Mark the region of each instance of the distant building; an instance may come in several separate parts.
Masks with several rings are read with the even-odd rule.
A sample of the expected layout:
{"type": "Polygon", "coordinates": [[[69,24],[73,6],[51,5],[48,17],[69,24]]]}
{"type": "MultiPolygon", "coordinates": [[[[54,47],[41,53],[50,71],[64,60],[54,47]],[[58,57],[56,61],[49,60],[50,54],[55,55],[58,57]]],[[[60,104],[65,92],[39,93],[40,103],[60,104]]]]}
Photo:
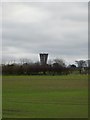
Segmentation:
{"type": "Polygon", "coordinates": [[[47,64],[48,54],[46,53],[42,53],[38,54],[40,55],[40,61],[41,65],[46,65],[47,64]]]}

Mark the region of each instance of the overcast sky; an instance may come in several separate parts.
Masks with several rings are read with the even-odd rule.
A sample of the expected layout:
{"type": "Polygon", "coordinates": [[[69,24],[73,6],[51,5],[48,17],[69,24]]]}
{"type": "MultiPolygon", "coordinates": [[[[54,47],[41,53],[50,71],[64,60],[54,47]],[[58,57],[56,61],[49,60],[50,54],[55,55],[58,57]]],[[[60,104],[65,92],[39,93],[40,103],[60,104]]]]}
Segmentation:
{"type": "Polygon", "coordinates": [[[83,59],[87,59],[88,57],[88,3],[37,3],[27,3],[23,2],[17,3],[11,3],[7,2],[9,3],[3,3],[2,6],[2,26],[3,54],[3,61],[13,60],[17,60],[21,58],[28,58],[32,60],[37,61],[39,60],[39,55],[37,55],[41,52],[44,52],[49,53],[49,59],[60,58],[65,60],[67,64],[72,63],[76,60],[83,59]]]}

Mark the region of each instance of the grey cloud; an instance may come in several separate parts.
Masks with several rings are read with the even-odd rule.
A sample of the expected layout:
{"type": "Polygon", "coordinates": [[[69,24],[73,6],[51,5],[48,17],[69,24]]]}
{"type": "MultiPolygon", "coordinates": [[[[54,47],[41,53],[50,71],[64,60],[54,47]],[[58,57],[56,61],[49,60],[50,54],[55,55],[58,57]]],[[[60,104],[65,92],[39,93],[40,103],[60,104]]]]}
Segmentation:
{"type": "MultiPolygon", "coordinates": [[[[70,56],[74,57],[77,56],[77,60],[80,55],[87,57],[86,56],[87,52],[88,41],[87,34],[88,30],[87,25],[87,9],[86,5],[80,6],[80,3],[76,5],[73,7],[74,4],[71,5],[73,6],[64,6],[64,4],[60,6],[55,3],[56,4],[55,6],[53,2],[53,5],[49,3],[49,6],[48,3],[44,5],[44,3],[40,5],[36,4],[33,3],[32,5],[24,3],[17,3],[18,9],[19,11],[19,6],[21,7],[20,11],[21,11],[19,19],[18,20],[16,15],[13,20],[12,13],[16,13],[20,12],[16,9],[16,5],[14,3],[14,7],[13,11],[8,11],[7,6],[6,4],[4,9],[4,7],[3,6],[3,11],[7,10],[8,15],[6,16],[4,11],[3,13],[3,53],[4,55],[17,57],[21,55],[21,54],[26,56],[31,55],[33,59],[37,57],[34,57],[36,55],[40,52],[49,52],[52,56],[54,55],[58,56],[61,55],[65,55],[69,58],[70,56]],[[29,19],[29,20],[21,21],[20,23],[20,20],[24,18],[25,13],[28,15],[25,16],[29,19]],[[29,13],[27,13],[27,9],[30,13],[30,10],[34,10],[35,7],[35,11],[29,17],[29,13]],[[24,13],[23,15],[21,9],[23,9],[25,9],[24,13]],[[30,18],[33,16],[33,18],[31,22],[29,22],[30,18]],[[33,20],[35,17],[39,19],[33,20]],[[10,17],[8,12],[10,12],[11,16],[10,17]],[[32,6],[33,9],[29,9],[32,6]],[[36,10],[38,11],[36,16],[36,10]],[[25,8],[22,8],[22,6],[24,7],[25,5],[25,8]],[[37,16],[39,16],[39,12],[40,13],[40,17],[37,16]],[[39,20],[40,18],[40,22],[39,20]]],[[[13,3],[11,6],[13,7],[13,3]]]]}

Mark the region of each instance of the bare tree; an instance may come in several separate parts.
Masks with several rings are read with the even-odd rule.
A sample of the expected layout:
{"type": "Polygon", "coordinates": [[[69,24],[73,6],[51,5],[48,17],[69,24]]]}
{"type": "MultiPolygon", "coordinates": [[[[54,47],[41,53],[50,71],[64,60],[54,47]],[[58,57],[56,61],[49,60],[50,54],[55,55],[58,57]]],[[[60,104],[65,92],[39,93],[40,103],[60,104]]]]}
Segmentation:
{"type": "Polygon", "coordinates": [[[54,59],[54,62],[61,66],[61,67],[65,67],[66,66],[64,60],[62,59],[56,58],[58,59],[54,59]]]}
{"type": "Polygon", "coordinates": [[[50,60],[48,60],[48,64],[51,65],[53,64],[53,62],[50,58],[50,60]]]}
{"type": "Polygon", "coordinates": [[[75,61],[79,68],[87,67],[86,66],[86,61],[84,60],[78,60],[80,61],[75,61]]]}
{"type": "Polygon", "coordinates": [[[80,74],[83,73],[85,73],[85,67],[87,67],[86,61],[84,60],[80,60],[78,61],[74,61],[77,63],[79,70],[80,74]]]}
{"type": "Polygon", "coordinates": [[[30,59],[26,58],[20,58],[20,64],[26,64],[24,63],[31,64],[32,62],[30,59]]]}

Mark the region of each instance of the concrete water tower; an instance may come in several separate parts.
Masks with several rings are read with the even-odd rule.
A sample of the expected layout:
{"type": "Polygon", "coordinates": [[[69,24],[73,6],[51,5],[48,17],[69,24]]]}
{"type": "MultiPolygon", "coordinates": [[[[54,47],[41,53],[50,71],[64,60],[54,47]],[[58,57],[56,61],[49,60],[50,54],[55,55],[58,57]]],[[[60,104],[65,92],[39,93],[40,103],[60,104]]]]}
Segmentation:
{"type": "Polygon", "coordinates": [[[46,65],[47,64],[48,54],[49,53],[42,53],[38,54],[40,55],[40,61],[41,65],[46,65]]]}

